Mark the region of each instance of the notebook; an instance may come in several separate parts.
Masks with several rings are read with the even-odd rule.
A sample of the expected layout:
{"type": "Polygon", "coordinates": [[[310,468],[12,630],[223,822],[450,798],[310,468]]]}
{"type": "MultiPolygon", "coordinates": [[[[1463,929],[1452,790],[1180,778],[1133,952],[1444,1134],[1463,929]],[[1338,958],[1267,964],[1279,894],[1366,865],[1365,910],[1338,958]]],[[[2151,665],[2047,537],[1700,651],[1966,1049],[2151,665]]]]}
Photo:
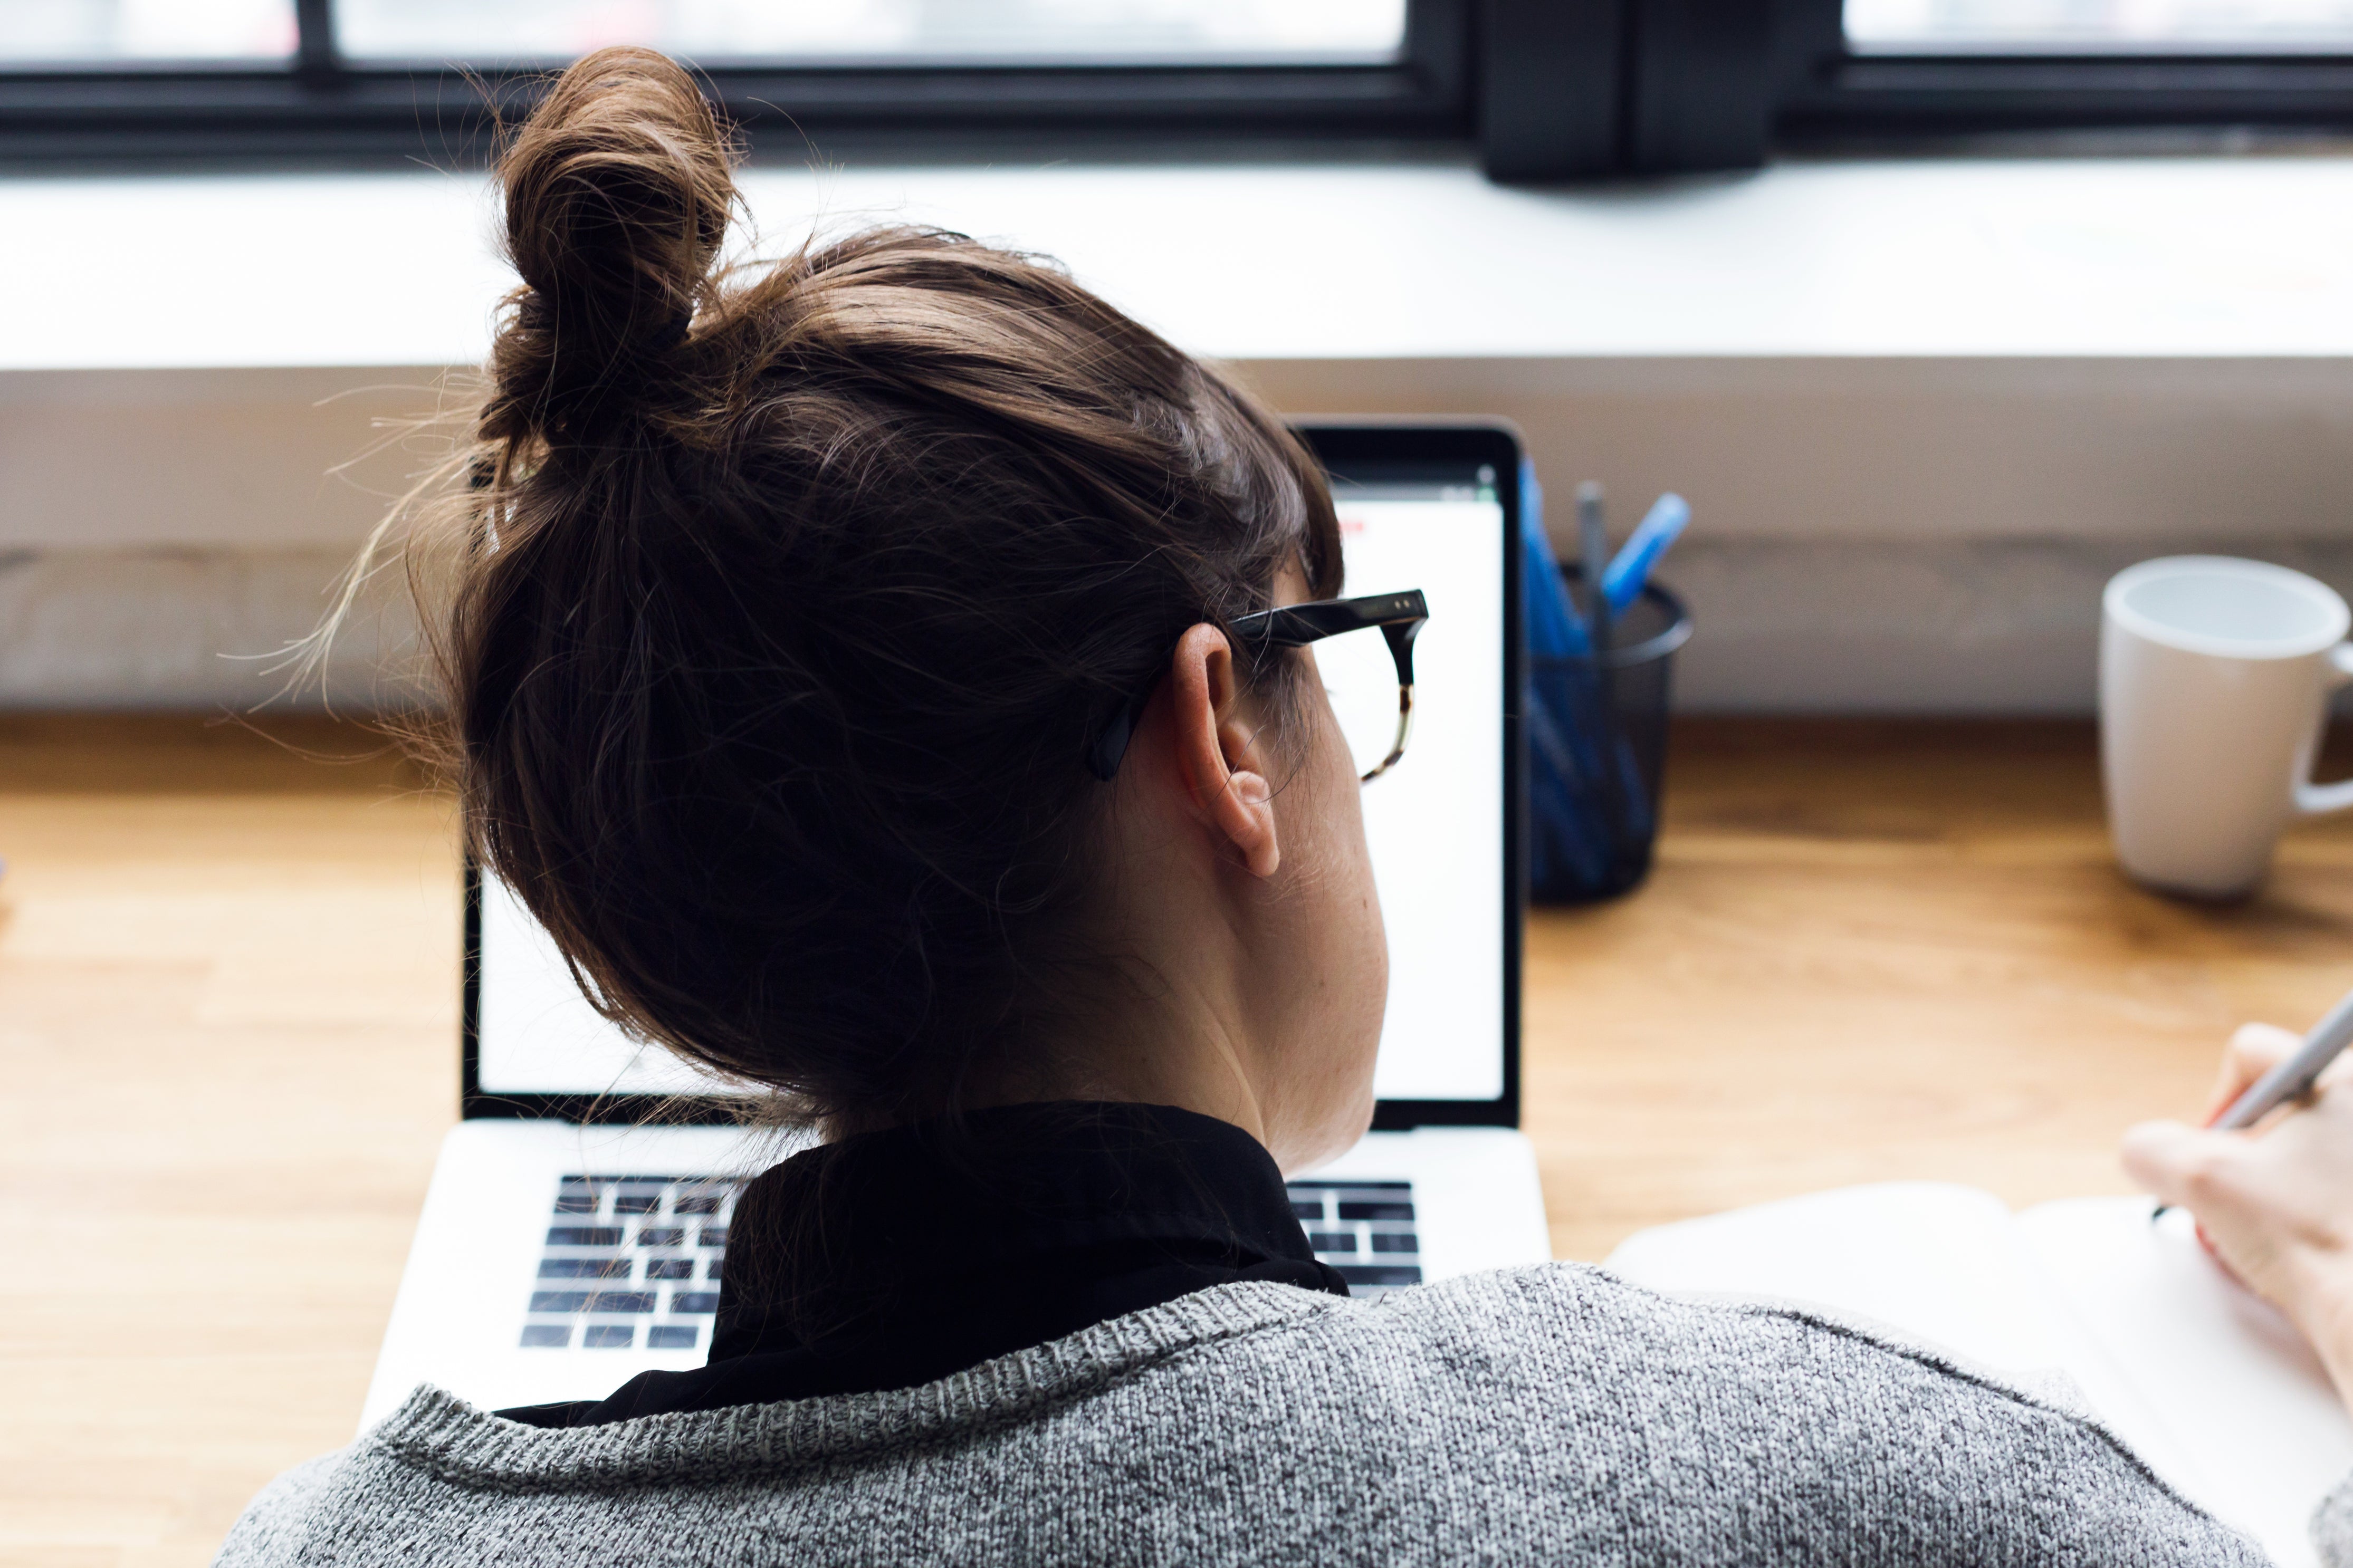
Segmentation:
{"type": "Polygon", "coordinates": [[[2353,1470],[2353,1426],[2319,1361],[2284,1316],[2232,1280],[2199,1246],[2189,1216],[2176,1211],[2153,1223],[2147,1198],[2088,1198],[2044,1204],[2013,1215],[1992,1194],[1956,1184],[1890,1184],[1839,1189],[1646,1230],[1626,1240],[1605,1265],[1630,1281],[1673,1292],[1727,1293],[1811,1303],[1999,1375],[2014,1385],[2094,1415],[2182,1493],[2255,1537],[2280,1564],[2316,1564],[2306,1525],[2314,1508],[2353,1470]]]}

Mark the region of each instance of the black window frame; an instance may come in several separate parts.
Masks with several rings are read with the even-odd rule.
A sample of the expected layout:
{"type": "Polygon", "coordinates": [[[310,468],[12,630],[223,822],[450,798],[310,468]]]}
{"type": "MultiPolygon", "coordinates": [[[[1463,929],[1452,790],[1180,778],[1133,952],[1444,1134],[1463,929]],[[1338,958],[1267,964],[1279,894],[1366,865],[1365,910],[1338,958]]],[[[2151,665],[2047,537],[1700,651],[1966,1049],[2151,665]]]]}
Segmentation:
{"type": "Polygon", "coordinates": [[[1844,37],[1841,0],[1778,0],[1777,48],[1770,65],[1774,140],[1785,147],[2040,132],[2235,128],[2305,130],[2353,127],[2353,47],[2338,53],[2191,50],[1971,49],[1965,53],[1849,49],[1844,37]]]}
{"type": "MultiPolygon", "coordinates": [[[[1406,43],[1396,62],[1362,64],[706,65],[708,86],[760,153],[797,158],[881,147],[922,158],[989,154],[1009,143],[1059,156],[1102,151],[1202,156],[1222,148],[1477,157],[1494,179],[1538,184],[1757,166],[1774,150],[1867,146],[1884,153],[1989,133],[2204,127],[2353,130],[2353,47],[2343,53],[1858,53],[1845,45],[1841,0],[1408,0],[1406,43]]],[[[331,0],[296,0],[302,44],[288,64],[0,68],[0,169],[90,162],[142,167],[179,163],[480,163],[493,120],[519,117],[549,78],[545,67],[461,68],[344,61],[332,47],[331,0]]]]}
{"type": "Polygon", "coordinates": [[[1956,142],[2076,131],[2353,130],[2353,47],[2343,52],[1972,50],[1968,53],[1850,49],[1845,37],[1842,0],[1487,0],[1491,25],[1482,57],[1490,72],[1482,109],[1488,167],[1501,177],[1552,181],[1757,167],[1774,151],[1855,149],[1903,153],[1956,142]],[[1533,79],[1542,76],[1556,85],[1547,97],[1533,79]]]}
{"type": "MultiPolygon", "coordinates": [[[[801,155],[834,138],[880,137],[953,151],[965,139],[1099,137],[1166,141],[1332,140],[1373,143],[1462,141],[1472,127],[1471,51],[1477,0],[1408,0],[1405,43],[1396,62],[1312,64],[819,64],[704,63],[700,69],[711,91],[760,152],[801,155]]],[[[468,67],[344,60],[334,49],[331,0],[296,0],[301,47],[290,61],[0,68],[0,164],[294,162],[479,163],[494,121],[524,112],[551,75],[547,64],[468,67]]]]}

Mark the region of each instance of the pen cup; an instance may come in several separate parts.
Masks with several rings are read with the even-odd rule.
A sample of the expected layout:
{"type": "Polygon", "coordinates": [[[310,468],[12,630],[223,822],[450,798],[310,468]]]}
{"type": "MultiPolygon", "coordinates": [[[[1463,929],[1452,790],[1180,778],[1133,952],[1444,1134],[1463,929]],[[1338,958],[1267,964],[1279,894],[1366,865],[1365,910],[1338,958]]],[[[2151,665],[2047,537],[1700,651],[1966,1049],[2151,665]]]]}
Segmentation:
{"type": "MultiPolygon", "coordinates": [[[[1580,904],[1609,899],[1635,888],[1649,872],[1655,844],[1665,744],[1672,656],[1693,635],[1693,620],[1681,600],[1663,587],[1651,584],[1612,626],[1609,648],[1598,655],[1529,658],[1525,706],[1529,763],[1529,865],[1531,899],[1542,904],[1580,904]]],[[[1561,568],[1575,604],[1581,573],[1572,566],[1561,568]]]]}

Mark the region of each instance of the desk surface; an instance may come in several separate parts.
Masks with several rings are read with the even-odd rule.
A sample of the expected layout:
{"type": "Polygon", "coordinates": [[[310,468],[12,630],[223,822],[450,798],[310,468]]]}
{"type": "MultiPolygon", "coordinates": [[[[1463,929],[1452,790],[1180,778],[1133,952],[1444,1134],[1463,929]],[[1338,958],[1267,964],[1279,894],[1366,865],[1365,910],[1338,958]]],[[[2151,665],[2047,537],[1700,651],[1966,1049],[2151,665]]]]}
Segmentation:
{"type": "MultiPolygon", "coordinates": [[[[0,719],[0,1210],[14,1245],[0,1280],[0,1564],[80,1568],[204,1564],[242,1503],[270,1473],[349,1438],[438,1141],[454,1114],[458,895],[449,807],[353,732],[297,724],[277,734],[164,720],[0,719]]],[[[2353,823],[2297,830],[2266,893],[2237,909],[2186,907],[2138,892],[2116,877],[2105,852],[2091,731],[2080,724],[1705,722],[1678,731],[1660,868],[1641,893],[1597,910],[1542,912],[1531,922],[1526,1011],[1527,1125],[1539,1151],[1556,1252],[1593,1259],[1639,1226],[1837,1183],[1916,1176],[1980,1184],[2013,1203],[2121,1187],[2111,1150],[2130,1121],[2194,1107],[2223,1035],[2245,1017],[2306,1023],[2353,982],[2353,823]]]]}

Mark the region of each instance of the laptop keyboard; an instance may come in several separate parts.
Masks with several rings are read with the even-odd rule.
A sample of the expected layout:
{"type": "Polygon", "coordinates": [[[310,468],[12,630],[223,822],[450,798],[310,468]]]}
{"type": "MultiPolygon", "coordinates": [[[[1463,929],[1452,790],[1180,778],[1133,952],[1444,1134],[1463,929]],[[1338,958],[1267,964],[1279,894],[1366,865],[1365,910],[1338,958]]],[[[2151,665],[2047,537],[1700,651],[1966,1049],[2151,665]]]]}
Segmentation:
{"type": "MultiPolygon", "coordinates": [[[[722,1279],[728,1226],[742,1183],[699,1177],[576,1174],[562,1176],[520,1337],[524,1349],[708,1351],[722,1279]]],[[[1422,1279],[1411,1184],[1408,1182],[1311,1181],[1288,1183],[1293,1206],[1320,1259],[1336,1268],[1357,1298],[1376,1297],[1422,1279]]]]}
{"type": "Polygon", "coordinates": [[[703,1178],[649,1175],[565,1175],[561,1180],[520,1340],[523,1348],[707,1351],[723,1275],[727,1227],[741,1184],[703,1178]]]}
{"type": "Polygon", "coordinates": [[[1348,1282],[1352,1297],[1375,1299],[1389,1290],[1421,1282],[1423,1279],[1411,1183],[1401,1181],[1309,1180],[1287,1183],[1293,1207],[1320,1260],[1334,1267],[1348,1282]]]}

